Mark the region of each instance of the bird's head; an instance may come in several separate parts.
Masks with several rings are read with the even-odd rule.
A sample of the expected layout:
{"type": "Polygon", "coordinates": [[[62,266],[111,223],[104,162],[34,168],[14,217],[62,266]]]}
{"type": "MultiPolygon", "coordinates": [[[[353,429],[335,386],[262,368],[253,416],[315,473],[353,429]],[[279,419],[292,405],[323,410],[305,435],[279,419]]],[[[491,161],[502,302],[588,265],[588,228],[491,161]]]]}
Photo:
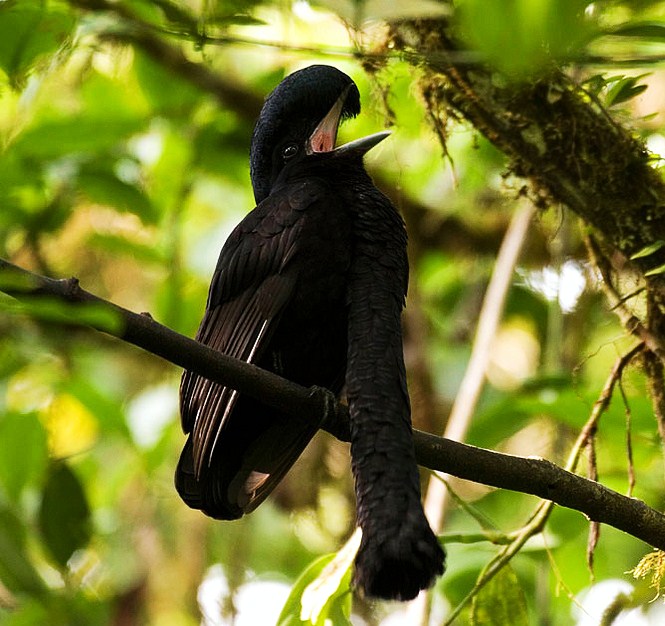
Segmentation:
{"type": "Polygon", "coordinates": [[[285,166],[295,160],[311,154],[352,149],[365,151],[388,135],[384,133],[379,139],[371,140],[380,134],[334,149],[339,125],[344,118],[355,117],[360,111],[360,99],[357,87],[350,77],[332,66],[314,65],[295,72],[284,79],[266,99],[253,133],[250,154],[250,170],[256,203],[260,202],[268,196],[274,183],[285,166]]]}

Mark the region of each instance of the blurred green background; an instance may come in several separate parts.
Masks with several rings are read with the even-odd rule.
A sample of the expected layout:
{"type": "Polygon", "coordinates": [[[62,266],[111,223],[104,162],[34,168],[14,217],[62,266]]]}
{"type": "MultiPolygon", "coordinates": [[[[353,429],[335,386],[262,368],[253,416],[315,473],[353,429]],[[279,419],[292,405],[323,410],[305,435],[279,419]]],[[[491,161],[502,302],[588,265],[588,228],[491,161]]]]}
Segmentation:
{"type": "MultiPolygon", "coordinates": [[[[249,139],[262,99],[284,75],[312,63],[331,63],[350,74],[360,87],[364,113],[342,126],[342,142],[389,127],[394,135],[366,158],[369,171],[404,214],[410,235],[411,281],[405,317],[405,350],[416,427],[440,434],[466,367],[483,293],[524,182],[509,175],[504,157],[475,130],[453,115],[434,126],[447,137],[444,151],[418,89],[418,67],[391,54],[384,20],[448,15],[468,47],[509,80],[530,80],[554,64],[563,64],[614,117],[646,142],[658,168],[665,150],[662,59],[665,48],[665,2],[508,1],[292,1],[0,0],[0,256],[49,277],[77,276],[85,289],[193,337],[204,307],[210,277],[226,235],[253,205],[248,170],[249,139]]],[[[338,550],[354,529],[354,503],[347,446],[320,433],[273,497],[248,518],[232,523],[212,522],[179,501],[171,480],[183,440],[177,409],[178,368],[106,336],[54,323],[45,305],[23,306],[0,294],[0,624],[153,624],[161,626],[274,623],[296,578],[318,557],[338,550]]],[[[491,355],[486,386],[467,441],[473,444],[563,462],[617,358],[633,345],[603,301],[585,257],[579,221],[559,205],[539,212],[526,241],[491,355]]],[[[638,605],[656,595],[626,574],[649,548],[636,539],[603,527],[591,574],[586,565],[588,523],[580,513],[555,508],[543,535],[527,544],[486,597],[490,610],[466,610],[455,624],[589,624],[579,594],[595,583],[619,579],[638,605]]],[[[627,423],[629,419],[636,483],[633,495],[660,509],[665,498],[661,446],[641,371],[632,367],[625,372],[622,387],[600,425],[597,446],[600,481],[624,494],[628,490],[627,423]]],[[[470,511],[457,506],[444,527],[458,539],[447,543],[449,569],[434,591],[432,623],[436,623],[469,592],[478,573],[498,549],[490,544],[458,541],[480,529],[470,511]]],[[[506,533],[521,527],[537,503],[533,497],[463,483],[454,488],[492,526],[506,533]]],[[[400,606],[353,600],[353,624],[408,623],[400,606]]],[[[342,594],[343,609],[330,609],[332,623],[345,623],[350,596],[342,594]]],[[[626,294],[640,285],[628,271],[620,282],[626,294]]],[[[302,623],[294,610],[285,623],[302,623]]]]}

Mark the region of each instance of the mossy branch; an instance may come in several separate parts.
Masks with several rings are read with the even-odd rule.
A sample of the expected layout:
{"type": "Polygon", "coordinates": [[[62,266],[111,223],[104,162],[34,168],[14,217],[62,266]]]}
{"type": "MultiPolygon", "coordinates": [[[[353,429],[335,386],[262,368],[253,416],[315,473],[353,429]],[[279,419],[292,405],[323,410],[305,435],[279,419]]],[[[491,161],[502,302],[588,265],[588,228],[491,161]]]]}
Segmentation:
{"type": "MultiPolygon", "coordinates": [[[[404,21],[393,25],[389,37],[391,46],[402,51],[408,60],[416,51],[423,60],[420,87],[434,117],[443,117],[451,108],[468,121],[511,160],[511,172],[530,181],[532,195],[540,199],[543,206],[559,202],[574,211],[608,243],[629,259],[655,242],[665,239],[665,183],[650,163],[649,155],[642,143],[613,119],[599,103],[558,69],[553,69],[545,76],[522,82],[512,82],[487,66],[468,67],[457,63],[456,59],[464,48],[451,34],[451,27],[444,20],[404,21]]],[[[665,246],[652,254],[634,259],[635,266],[644,274],[665,264],[665,246]]],[[[665,307],[665,275],[657,274],[646,277],[647,283],[661,307],[665,307]]]]}

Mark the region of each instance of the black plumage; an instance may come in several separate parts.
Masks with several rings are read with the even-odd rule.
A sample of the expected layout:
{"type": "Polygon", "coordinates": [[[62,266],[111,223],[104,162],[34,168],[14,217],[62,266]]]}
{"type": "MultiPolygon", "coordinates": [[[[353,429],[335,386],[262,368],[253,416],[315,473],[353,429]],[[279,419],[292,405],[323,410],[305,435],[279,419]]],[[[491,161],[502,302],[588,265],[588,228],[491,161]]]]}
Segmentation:
{"type": "MultiPolygon", "coordinates": [[[[359,93],[351,78],[334,68],[318,65],[290,74],[268,97],[254,131],[250,156],[250,169],[257,207],[237,226],[224,245],[211,284],[205,313],[196,339],[229,355],[257,364],[305,386],[324,386],[339,395],[346,384],[352,423],[352,461],[363,540],[356,560],[355,584],[368,595],[385,598],[410,599],[443,571],[443,553],[423,514],[411,432],[409,403],[403,359],[400,318],[408,280],[405,230],[401,218],[387,198],[377,190],[362,166],[363,154],[386,136],[383,132],[334,149],[339,120],[359,113],[359,93]]],[[[189,435],[176,472],[176,488],[187,504],[219,519],[235,519],[255,509],[266,498],[302,452],[319,426],[309,415],[296,419],[188,371],[184,373],[181,385],[182,426],[189,435]]]]}

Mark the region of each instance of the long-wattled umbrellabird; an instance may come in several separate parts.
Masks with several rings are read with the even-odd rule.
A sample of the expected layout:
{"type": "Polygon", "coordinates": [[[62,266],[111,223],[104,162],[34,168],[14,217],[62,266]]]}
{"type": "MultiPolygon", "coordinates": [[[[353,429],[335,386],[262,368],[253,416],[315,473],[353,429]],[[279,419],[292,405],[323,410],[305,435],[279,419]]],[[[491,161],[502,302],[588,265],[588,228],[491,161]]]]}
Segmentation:
{"type": "MultiPolygon", "coordinates": [[[[253,133],[250,154],[250,172],[257,206],[237,226],[221,249],[197,339],[216,350],[263,367],[304,386],[324,386],[339,395],[345,387],[351,420],[351,455],[362,540],[355,562],[354,584],[371,597],[410,600],[443,572],[444,554],[423,513],[412,436],[400,321],[408,280],[405,227],[396,209],[374,184],[363,167],[363,155],[388,135],[384,131],[335,148],[338,125],[342,119],[355,116],[360,112],[359,90],[349,77],[331,66],[315,65],[288,75],[267,98],[253,133]]],[[[176,472],[176,488],[186,504],[218,519],[235,519],[255,509],[278,484],[319,428],[318,419],[297,419],[192,372],[184,372],[181,384],[182,427],[189,435],[176,472]]]]}

